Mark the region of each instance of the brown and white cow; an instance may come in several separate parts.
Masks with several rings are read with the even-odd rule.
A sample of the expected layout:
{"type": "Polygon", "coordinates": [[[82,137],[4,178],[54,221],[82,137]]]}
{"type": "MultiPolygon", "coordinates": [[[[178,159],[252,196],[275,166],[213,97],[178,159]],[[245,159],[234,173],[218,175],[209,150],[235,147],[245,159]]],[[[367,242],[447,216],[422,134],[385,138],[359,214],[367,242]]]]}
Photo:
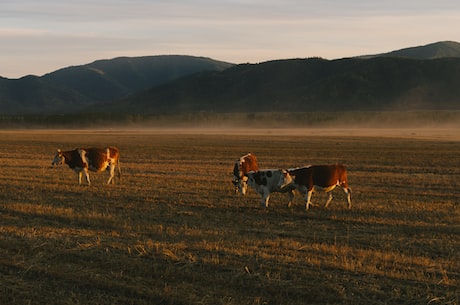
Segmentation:
{"type": "Polygon", "coordinates": [[[335,165],[315,165],[289,170],[284,170],[281,176],[278,184],[280,188],[286,187],[289,185],[295,186],[300,193],[305,196],[307,211],[312,203],[311,202],[311,196],[314,191],[323,191],[330,194],[324,208],[327,208],[333,198],[332,191],[336,186],[340,186],[344,191],[347,194],[348,206],[351,210],[351,190],[348,186],[347,177],[347,172],[346,167],[340,164],[335,165]]]}
{"type": "Polygon", "coordinates": [[[85,174],[88,185],[91,185],[91,183],[88,171],[101,172],[109,169],[110,175],[107,184],[114,183],[115,169],[116,167],[118,170],[118,177],[121,178],[121,173],[119,161],[119,150],[115,147],[107,147],[105,148],[78,148],[73,150],[67,151],[58,150],[52,162],[52,165],[66,164],[78,174],[78,180],[80,185],[81,183],[82,174],[85,174]]]}
{"type": "Polygon", "coordinates": [[[235,187],[235,193],[240,193],[245,196],[247,189],[247,173],[253,171],[255,172],[259,170],[257,159],[255,155],[251,153],[249,153],[239,158],[239,160],[235,162],[233,173],[233,178],[232,182],[235,187]]]}
{"type": "Polygon", "coordinates": [[[247,174],[248,179],[248,183],[255,191],[261,195],[261,200],[260,202],[262,206],[268,207],[269,203],[270,194],[274,192],[288,193],[289,197],[288,207],[290,207],[292,203],[294,196],[294,192],[295,186],[292,184],[287,184],[284,186],[279,186],[279,182],[283,175],[283,170],[277,169],[268,169],[255,172],[251,172],[247,174]]]}

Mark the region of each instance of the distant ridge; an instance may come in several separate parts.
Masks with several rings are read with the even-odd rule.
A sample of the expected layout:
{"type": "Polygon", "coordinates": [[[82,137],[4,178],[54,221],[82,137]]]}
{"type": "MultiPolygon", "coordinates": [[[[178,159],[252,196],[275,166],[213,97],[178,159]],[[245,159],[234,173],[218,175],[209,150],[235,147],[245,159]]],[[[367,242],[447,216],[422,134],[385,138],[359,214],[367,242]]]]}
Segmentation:
{"type": "Polygon", "coordinates": [[[88,64],[63,68],[40,77],[36,76],[27,76],[17,79],[0,78],[0,115],[5,114],[61,114],[82,112],[89,106],[96,106],[103,103],[113,102],[141,90],[160,85],[191,74],[206,71],[221,71],[234,65],[233,64],[202,57],[175,55],[160,55],[158,56],[132,57],[121,57],[105,60],[98,60],[88,64]]]}
{"type": "Polygon", "coordinates": [[[375,57],[370,59],[350,58],[327,60],[319,58],[280,60],[254,64],[238,65],[220,72],[199,73],[139,93],[119,102],[107,106],[106,111],[136,113],[141,109],[143,114],[210,112],[220,113],[243,112],[300,112],[375,111],[460,110],[460,58],[443,58],[428,60],[420,60],[398,57],[375,57]]]}
{"type": "Polygon", "coordinates": [[[460,57],[460,43],[452,41],[442,41],[421,46],[411,47],[384,53],[372,55],[358,56],[360,58],[388,57],[399,57],[417,59],[434,59],[450,57],[460,57]]]}
{"type": "Polygon", "coordinates": [[[137,91],[164,84],[187,75],[205,71],[221,71],[234,65],[232,64],[203,57],[176,55],[159,55],[157,56],[131,57],[122,57],[106,60],[98,60],[89,64],[64,68],[42,76],[45,80],[68,87],[98,102],[102,102],[111,101],[122,98],[137,91]]]}
{"type": "Polygon", "coordinates": [[[171,55],[136,57],[120,57],[108,60],[100,60],[84,65],[64,68],[42,76],[28,76],[18,79],[0,78],[0,115],[37,115],[92,114],[113,116],[131,114],[146,115],[192,113],[233,113],[282,112],[286,113],[307,112],[376,111],[443,111],[460,110],[460,44],[452,41],[444,41],[417,47],[403,49],[376,55],[329,60],[318,58],[275,60],[254,64],[234,64],[203,57],[171,55]]]}

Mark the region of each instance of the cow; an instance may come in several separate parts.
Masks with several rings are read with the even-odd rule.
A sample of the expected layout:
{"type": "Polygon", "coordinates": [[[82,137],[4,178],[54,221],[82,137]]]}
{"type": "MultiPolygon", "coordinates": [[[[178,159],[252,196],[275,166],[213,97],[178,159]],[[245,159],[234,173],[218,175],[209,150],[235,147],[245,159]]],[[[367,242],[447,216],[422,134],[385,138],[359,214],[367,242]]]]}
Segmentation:
{"type": "Polygon", "coordinates": [[[247,178],[248,183],[255,191],[261,195],[261,200],[260,202],[262,206],[268,207],[269,203],[270,194],[274,192],[288,193],[289,197],[288,207],[290,207],[292,203],[294,196],[294,192],[295,186],[292,184],[288,184],[285,186],[280,187],[279,184],[280,179],[283,177],[283,171],[279,169],[267,169],[254,172],[250,172],[247,174],[248,180],[247,178]]]}
{"type": "Polygon", "coordinates": [[[121,173],[119,159],[119,150],[115,147],[108,147],[104,148],[77,148],[73,150],[67,151],[58,150],[51,164],[54,165],[66,164],[78,174],[78,181],[81,186],[82,174],[85,174],[88,185],[91,185],[91,183],[88,171],[100,172],[102,171],[109,170],[110,174],[107,184],[114,183],[115,169],[116,167],[118,170],[118,178],[121,179],[121,173]]]}
{"type": "Polygon", "coordinates": [[[336,186],[340,186],[344,191],[347,194],[348,208],[351,209],[351,190],[348,186],[347,177],[347,171],[344,165],[338,164],[333,165],[315,165],[298,168],[290,170],[283,170],[277,187],[283,188],[291,185],[295,186],[300,193],[305,196],[306,204],[306,208],[308,211],[310,205],[312,205],[311,200],[312,193],[315,191],[323,191],[329,194],[325,207],[326,209],[328,207],[333,198],[332,191],[336,186]]]}
{"type": "Polygon", "coordinates": [[[233,178],[232,182],[235,187],[235,193],[240,193],[243,195],[245,195],[247,191],[247,178],[248,180],[247,173],[252,171],[257,172],[259,169],[257,159],[255,155],[251,153],[249,153],[239,158],[235,163],[233,171],[233,178]]]}

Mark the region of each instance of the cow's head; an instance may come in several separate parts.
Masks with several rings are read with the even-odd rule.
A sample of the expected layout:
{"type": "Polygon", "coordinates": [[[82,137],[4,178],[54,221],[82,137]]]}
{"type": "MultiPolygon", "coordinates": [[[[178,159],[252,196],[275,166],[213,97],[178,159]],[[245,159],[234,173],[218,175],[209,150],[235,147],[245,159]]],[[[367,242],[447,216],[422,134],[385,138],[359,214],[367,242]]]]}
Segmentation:
{"type": "Polygon", "coordinates": [[[65,157],[63,155],[61,150],[59,149],[58,148],[55,156],[52,162],[53,167],[55,165],[59,165],[64,163],[65,161],[65,157]]]}
{"type": "Polygon", "coordinates": [[[242,160],[241,159],[235,163],[233,173],[233,178],[232,182],[235,188],[235,193],[239,193],[243,195],[245,195],[247,190],[247,182],[248,178],[247,176],[243,174],[241,167],[242,160]]]}
{"type": "Polygon", "coordinates": [[[283,189],[289,185],[294,183],[294,179],[295,177],[290,174],[288,170],[283,169],[281,172],[280,179],[278,183],[278,187],[279,189],[283,189]]]}
{"type": "Polygon", "coordinates": [[[247,180],[248,182],[248,178],[245,174],[243,177],[239,178],[235,176],[232,182],[235,187],[235,193],[241,193],[239,194],[245,195],[247,191],[248,185],[247,180]]]}

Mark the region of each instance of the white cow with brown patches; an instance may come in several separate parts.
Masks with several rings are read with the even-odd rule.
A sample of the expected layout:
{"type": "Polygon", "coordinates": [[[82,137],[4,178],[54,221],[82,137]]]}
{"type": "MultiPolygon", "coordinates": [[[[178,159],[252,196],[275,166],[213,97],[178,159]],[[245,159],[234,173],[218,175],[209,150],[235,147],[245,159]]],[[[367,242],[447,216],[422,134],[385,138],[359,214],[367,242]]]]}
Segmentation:
{"type": "Polygon", "coordinates": [[[248,179],[247,174],[250,172],[257,172],[259,169],[257,159],[255,155],[251,153],[248,153],[238,159],[235,163],[233,173],[233,178],[232,182],[235,187],[235,193],[240,193],[245,196],[248,186],[247,181],[248,179]]]}
{"type": "Polygon", "coordinates": [[[295,186],[292,184],[288,184],[284,186],[280,186],[279,183],[280,180],[283,176],[283,170],[277,169],[264,169],[256,172],[251,172],[247,174],[248,180],[248,185],[252,187],[257,193],[261,195],[261,199],[260,202],[262,206],[268,207],[271,193],[275,192],[284,193],[288,193],[289,199],[288,203],[288,207],[291,206],[294,195],[295,186]]]}
{"type": "Polygon", "coordinates": [[[119,150],[115,147],[108,147],[104,148],[78,148],[73,150],[67,151],[58,150],[52,162],[52,165],[66,164],[78,174],[78,180],[80,185],[83,172],[85,174],[88,185],[91,185],[89,171],[98,172],[109,170],[110,174],[107,184],[114,183],[115,169],[118,168],[118,177],[121,178],[121,173],[119,159],[119,150]]]}

